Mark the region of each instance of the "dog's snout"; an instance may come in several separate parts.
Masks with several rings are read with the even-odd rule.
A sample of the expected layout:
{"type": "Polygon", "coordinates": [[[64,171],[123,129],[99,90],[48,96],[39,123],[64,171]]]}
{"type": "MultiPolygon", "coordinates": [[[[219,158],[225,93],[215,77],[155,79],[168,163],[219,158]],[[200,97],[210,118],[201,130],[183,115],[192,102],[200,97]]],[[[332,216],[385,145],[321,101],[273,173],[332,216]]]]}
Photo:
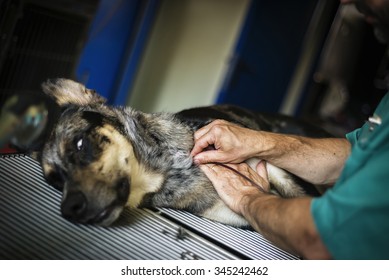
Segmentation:
{"type": "Polygon", "coordinates": [[[62,202],[61,209],[61,210],[63,217],[69,220],[74,221],[81,221],[85,215],[87,208],[87,200],[85,196],[82,192],[78,191],[76,192],[71,192],[67,194],[66,199],[62,202]]]}
{"type": "Polygon", "coordinates": [[[119,202],[121,202],[125,203],[128,199],[129,194],[130,190],[130,184],[128,180],[126,179],[121,179],[117,185],[117,198],[119,202]]]}

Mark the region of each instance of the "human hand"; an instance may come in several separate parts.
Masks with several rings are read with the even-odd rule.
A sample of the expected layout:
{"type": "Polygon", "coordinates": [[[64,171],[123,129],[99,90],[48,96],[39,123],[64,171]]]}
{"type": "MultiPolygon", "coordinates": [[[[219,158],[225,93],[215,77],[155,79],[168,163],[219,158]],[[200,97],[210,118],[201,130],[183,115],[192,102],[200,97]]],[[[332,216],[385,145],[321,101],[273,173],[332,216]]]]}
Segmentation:
{"type": "Polygon", "coordinates": [[[196,164],[202,164],[211,162],[234,163],[238,163],[242,162],[251,156],[253,147],[255,142],[255,131],[251,130],[223,120],[216,120],[195,132],[194,138],[195,144],[190,155],[193,157],[196,164]],[[214,149],[205,150],[206,148],[213,147],[214,149]]]}
{"type": "Polygon", "coordinates": [[[247,180],[242,176],[222,165],[214,164],[206,164],[200,165],[200,167],[210,180],[215,188],[220,197],[229,208],[238,214],[242,215],[244,207],[246,203],[246,198],[252,198],[263,195],[269,192],[270,188],[270,184],[267,176],[267,172],[265,162],[261,160],[254,171],[247,163],[235,164],[227,164],[227,166],[234,169],[239,173],[247,177],[261,187],[261,190],[251,182],[247,180]]]}

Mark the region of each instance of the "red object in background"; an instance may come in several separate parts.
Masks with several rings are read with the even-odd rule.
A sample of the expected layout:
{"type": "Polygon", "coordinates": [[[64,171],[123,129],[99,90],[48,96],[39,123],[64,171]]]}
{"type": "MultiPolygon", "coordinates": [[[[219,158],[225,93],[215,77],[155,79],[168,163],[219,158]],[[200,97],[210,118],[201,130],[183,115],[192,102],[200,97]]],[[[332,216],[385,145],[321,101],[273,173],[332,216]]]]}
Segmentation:
{"type": "Polygon", "coordinates": [[[7,146],[4,148],[0,149],[0,154],[16,153],[16,150],[12,149],[7,146]]]}

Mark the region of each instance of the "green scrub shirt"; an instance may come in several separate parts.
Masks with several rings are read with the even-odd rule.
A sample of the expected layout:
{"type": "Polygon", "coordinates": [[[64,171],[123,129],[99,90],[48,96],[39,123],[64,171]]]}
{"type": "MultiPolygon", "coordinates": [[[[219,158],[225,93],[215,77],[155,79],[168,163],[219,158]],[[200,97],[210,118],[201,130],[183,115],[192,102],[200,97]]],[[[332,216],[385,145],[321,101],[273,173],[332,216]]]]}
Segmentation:
{"type": "Polygon", "coordinates": [[[338,259],[389,259],[389,92],[383,99],[376,110],[373,119],[365,124],[360,128],[346,135],[352,146],[352,150],[341,175],[335,186],[326,192],[322,197],[313,199],[311,206],[311,212],[320,236],[333,258],[338,259]],[[382,124],[377,123],[380,118],[382,124]]]}

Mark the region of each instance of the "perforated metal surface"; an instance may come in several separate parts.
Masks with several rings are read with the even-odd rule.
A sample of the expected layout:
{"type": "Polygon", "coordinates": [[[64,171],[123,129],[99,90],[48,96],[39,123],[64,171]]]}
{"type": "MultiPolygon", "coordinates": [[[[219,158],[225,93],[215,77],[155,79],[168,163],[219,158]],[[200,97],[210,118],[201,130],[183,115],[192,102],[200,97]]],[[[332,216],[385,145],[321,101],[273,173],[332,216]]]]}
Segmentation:
{"type": "Polygon", "coordinates": [[[211,240],[215,243],[219,243],[223,246],[227,246],[229,250],[235,252],[235,254],[242,256],[242,258],[255,259],[297,259],[297,257],[292,255],[291,254],[280,249],[269,242],[263,236],[252,230],[246,230],[228,226],[195,216],[187,212],[170,209],[160,209],[162,213],[167,214],[170,218],[174,218],[178,223],[183,224],[192,231],[198,232],[207,239],[211,240]]]}
{"type": "Polygon", "coordinates": [[[248,259],[296,259],[296,257],[281,250],[271,244],[259,234],[250,230],[238,229],[210,221],[185,212],[168,209],[161,209],[157,212],[143,209],[126,210],[118,222],[112,227],[104,228],[95,226],[79,225],[72,224],[61,217],[59,208],[60,202],[60,193],[48,185],[44,180],[40,166],[32,159],[26,156],[0,156],[0,259],[7,259],[235,259],[239,258],[248,259]]]}

